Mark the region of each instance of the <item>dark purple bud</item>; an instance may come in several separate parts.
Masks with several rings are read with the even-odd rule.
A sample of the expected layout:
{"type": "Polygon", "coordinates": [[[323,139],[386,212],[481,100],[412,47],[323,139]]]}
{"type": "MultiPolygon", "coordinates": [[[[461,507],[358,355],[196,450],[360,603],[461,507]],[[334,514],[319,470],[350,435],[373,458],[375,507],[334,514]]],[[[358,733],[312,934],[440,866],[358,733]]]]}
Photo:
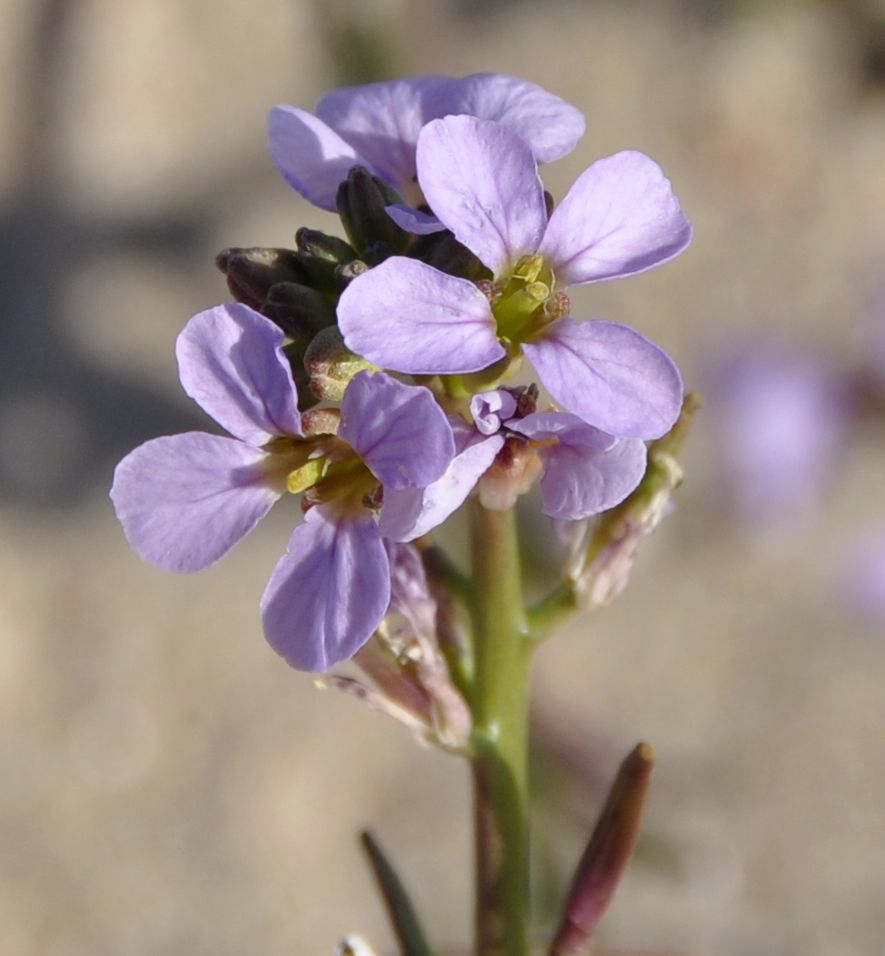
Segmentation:
{"type": "Polygon", "coordinates": [[[261,309],[262,313],[277,325],[293,340],[303,342],[305,347],[319,331],[335,322],[334,307],[323,294],[306,285],[290,282],[283,282],[272,286],[261,309]]]}
{"type": "Polygon", "coordinates": [[[280,282],[304,282],[308,278],[294,250],[258,247],[248,248],[229,248],[221,251],[216,257],[216,265],[227,277],[230,291],[236,300],[260,310],[271,287],[280,282]]]}
{"type": "Polygon", "coordinates": [[[353,247],[371,264],[376,264],[391,255],[405,250],[411,241],[411,236],[397,225],[386,211],[388,206],[402,203],[402,199],[392,187],[360,166],[354,166],[339,187],[337,197],[337,209],[348,237],[353,247]]]}
{"type": "Polygon", "coordinates": [[[318,230],[302,227],[295,233],[296,246],[299,252],[316,259],[324,260],[337,265],[349,262],[357,258],[357,253],[350,244],[337,237],[328,235],[318,230]]]}

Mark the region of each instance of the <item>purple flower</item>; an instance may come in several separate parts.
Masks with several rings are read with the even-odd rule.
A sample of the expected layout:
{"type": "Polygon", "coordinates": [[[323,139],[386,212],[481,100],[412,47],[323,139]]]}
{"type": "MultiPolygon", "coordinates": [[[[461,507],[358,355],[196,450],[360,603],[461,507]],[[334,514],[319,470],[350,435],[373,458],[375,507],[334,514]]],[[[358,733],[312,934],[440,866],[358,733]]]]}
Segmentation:
{"type": "Polygon", "coordinates": [[[755,345],[716,363],[709,391],[722,467],[740,517],[753,524],[785,523],[808,516],[828,486],[848,423],[850,410],[847,393],[836,372],[817,356],[770,343],[755,345]]]}
{"type": "Polygon", "coordinates": [[[432,119],[451,114],[468,114],[499,121],[524,140],[539,162],[550,162],[570,152],[584,131],[584,118],[578,110],[529,81],[501,74],[476,74],[460,79],[436,76],[402,79],[334,90],[321,97],[314,114],[291,106],[279,105],[270,112],[268,123],[270,154],[285,180],[314,205],[335,211],[337,188],[354,165],[364,166],[418,205],[421,200],[415,185],[415,148],[421,128],[432,119]]]}
{"type": "Polygon", "coordinates": [[[177,351],[181,382],[186,392],[234,437],[229,438],[196,432],[156,439],[139,446],[117,465],[111,496],[130,545],[146,561],[169,571],[196,571],[215,563],[252,529],[284,492],[309,490],[313,506],[291,536],[288,552],[277,564],[260,604],[268,642],[294,667],[318,672],[352,656],[373,632],[387,609],[391,590],[388,559],[374,514],[367,503],[378,498],[379,485],[395,491],[430,484],[444,473],[455,450],[449,422],[427,389],[402,384],[383,374],[359,373],[351,382],[343,398],[338,435],[305,435],[297,408],[297,395],[289,364],[281,350],[284,335],[273,323],[243,304],[229,304],[195,315],[178,338],[177,351]]]}
{"type": "Polygon", "coordinates": [[[856,615],[872,625],[885,625],[885,525],[881,525],[858,536],[851,543],[851,554],[846,560],[841,582],[844,601],[856,615]]]}
{"type": "Polygon", "coordinates": [[[579,520],[600,513],[618,504],[634,490],[644,475],[646,464],[646,446],[641,439],[618,439],[587,424],[573,415],[560,412],[533,413],[521,418],[502,419],[516,412],[517,404],[512,394],[504,388],[474,396],[471,405],[475,427],[453,420],[457,452],[443,475],[436,481],[421,489],[406,489],[386,494],[380,526],[386,537],[395,540],[409,540],[439,525],[460,506],[495,461],[508,436],[520,436],[528,441],[540,459],[543,472],[540,485],[543,512],[554,519],[579,520]],[[489,409],[508,410],[495,425],[489,409]]]}
{"type": "Polygon", "coordinates": [[[535,160],[528,146],[503,125],[467,116],[451,116],[429,123],[420,134],[417,151],[418,178],[426,199],[441,222],[492,271],[496,281],[486,293],[471,281],[445,274],[419,261],[394,256],[358,278],[344,291],[339,304],[339,323],[348,347],[380,366],[415,374],[458,374],[479,371],[523,350],[555,401],[591,425],[620,438],[655,438],[667,432],[678,418],[683,384],[674,363],[664,352],[629,327],[601,320],[580,323],[569,317],[568,299],[555,288],[627,276],[658,266],[681,252],[690,242],[691,229],[658,165],[640,152],[623,152],[594,163],[583,173],[549,219],[535,160]]]}

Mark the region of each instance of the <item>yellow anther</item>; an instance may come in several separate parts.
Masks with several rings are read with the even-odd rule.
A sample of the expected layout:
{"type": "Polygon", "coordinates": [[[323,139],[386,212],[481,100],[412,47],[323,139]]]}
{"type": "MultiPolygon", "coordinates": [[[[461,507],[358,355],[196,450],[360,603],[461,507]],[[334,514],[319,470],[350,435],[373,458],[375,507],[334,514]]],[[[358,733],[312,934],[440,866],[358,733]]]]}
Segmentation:
{"type": "Polygon", "coordinates": [[[287,477],[287,490],[291,493],[296,494],[314,486],[321,480],[326,468],[326,460],[322,458],[317,458],[308,461],[303,465],[289,473],[287,477]]]}

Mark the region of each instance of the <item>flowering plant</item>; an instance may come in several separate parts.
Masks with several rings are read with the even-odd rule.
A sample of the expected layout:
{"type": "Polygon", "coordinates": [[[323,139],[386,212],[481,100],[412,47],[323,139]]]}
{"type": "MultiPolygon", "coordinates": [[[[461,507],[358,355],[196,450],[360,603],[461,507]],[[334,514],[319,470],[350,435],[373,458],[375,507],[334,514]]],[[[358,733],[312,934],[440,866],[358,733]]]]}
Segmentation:
{"type": "MultiPolygon", "coordinates": [[[[294,668],[326,674],[325,680],[405,722],[421,739],[463,756],[472,764],[477,814],[477,954],[519,956],[530,947],[527,786],[527,688],[532,652],[564,614],[610,601],[625,585],[637,544],[657,525],[681,476],[675,457],[692,409],[675,364],[660,348],[627,325],[572,317],[566,287],[632,275],[666,262],[687,247],[692,231],[661,169],[641,152],[623,152],[591,164],[556,207],[538,177],[538,165],[569,153],[584,130],[578,110],[531,83],[513,77],[479,74],[461,79],[430,77],[332,91],[312,113],[282,105],[269,114],[270,153],[287,182],[314,204],[338,211],[347,239],[300,228],[294,249],[227,249],[217,258],[235,300],[194,316],[177,339],[181,386],[232,438],[198,432],[149,440],[118,464],[111,496],[129,542],[145,560],[171,571],[197,571],[222,558],[287,493],[300,494],[303,515],[260,600],[264,632],[271,646],[294,668]],[[532,607],[523,598],[515,504],[538,480],[543,511],[572,545],[555,589],[532,607]],[[430,533],[464,505],[469,513],[471,565],[465,573],[437,545],[430,533]],[[542,399],[538,383],[517,383],[526,358],[556,405],[542,399]],[[355,673],[331,670],[352,660],[355,673]]],[[[640,744],[626,759],[578,869],[550,953],[581,952],[613,890],[634,838],[652,759],[649,746],[640,744]]],[[[405,954],[431,953],[404,890],[375,841],[365,843],[405,954]]],[[[340,952],[369,952],[364,943],[350,937],[340,952]]]]}

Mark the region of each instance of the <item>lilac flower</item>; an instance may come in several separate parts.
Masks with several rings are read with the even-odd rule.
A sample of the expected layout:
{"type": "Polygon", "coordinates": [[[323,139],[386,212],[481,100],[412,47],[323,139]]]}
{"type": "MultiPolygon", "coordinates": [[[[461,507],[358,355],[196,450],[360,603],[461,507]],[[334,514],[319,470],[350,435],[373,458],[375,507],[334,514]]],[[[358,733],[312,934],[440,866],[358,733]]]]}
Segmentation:
{"type": "Polygon", "coordinates": [[[559,98],[526,80],[499,74],[476,74],[460,79],[436,76],[402,79],[334,90],[321,97],[314,114],[291,106],[279,105],[270,112],[268,123],[270,154],[285,180],[311,203],[334,212],[338,187],[354,164],[364,166],[418,205],[421,201],[415,186],[415,148],[421,128],[432,119],[451,114],[468,114],[499,121],[524,140],[539,162],[550,162],[570,152],[585,130],[582,113],[559,98]]]}
{"type": "Polygon", "coordinates": [[[766,527],[774,521],[783,524],[808,516],[827,488],[847,426],[850,411],[847,393],[834,370],[818,357],[771,343],[750,347],[717,363],[709,392],[724,473],[741,519],[766,527]]]}
{"type": "Polygon", "coordinates": [[[475,395],[471,403],[475,427],[453,421],[457,452],[442,477],[423,488],[387,492],[380,526],[385,536],[394,540],[410,539],[440,524],[462,504],[470,492],[490,469],[509,436],[522,436],[539,456],[543,472],[540,486],[543,512],[552,518],[572,521],[598,514],[617,505],[635,489],[644,475],[646,464],[646,446],[641,439],[618,439],[597,429],[571,414],[559,412],[537,412],[493,424],[489,408],[516,410],[517,402],[506,388],[475,395]]]}
{"type": "Polygon", "coordinates": [[[628,276],[664,263],[687,247],[692,231],[659,167],[642,153],[623,152],[594,163],[584,172],[549,219],[535,160],[527,145],[502,125],[468,116],[451,116],[429,123],[420,134],[417,151],[418,181],[436,217],[493,272],[496,281],[487,294],[471,281],[445,274],[419,261],[394,256],[356,279],[345,291],[339,303],[339,323],[348,347],[379,366],[415,374],[458,374],[479,371],[524,351],[555,401],[591,425],[611,435],[627,438],[657,438],[672,428],[681,408],[682,382],[675,365],[665,353],[631,328],[602,320],[580,323],[569,316],[568,299],[556,287],[628,276]]]}
{"type": "Polygon", "coordinates": [[[451,427],[428,390],[404,385],[383,374],[359,373],[351,382],[343,398],[338,434],[306,435],[302,426],[291,369],[281,350],[284,335],[273,323],[243,304],[227,304],[199,314],[190,321],[177,341],[180,380],[186,392],[234,437],[229,438],[195,432],[152,440],[135,449],[117,466],[111,496],[129,542],[143,559],[163,569],[194,572],[215,563],[251,530],[285,491],[309,491],[313,506],[291,536],[288,552],[277,564],[260,604],[268,642],[295,668],[320,671],[352,656],[369,638],[386,611],[390,595],[390,575],[384,543],[368,501],[376,499],[381,484],[395,491],[430,484],[443,474],[455,452],[451,427]]]}
{"type": "Polygon", "coordinates": [[[885,622],[885,525],[880,525],[857,536],[851,543],[851,551],[845,562],[845,567],[841,576],[842,593],[845,605],[860,618],[872,625],[882,626],[885,622]]]}

